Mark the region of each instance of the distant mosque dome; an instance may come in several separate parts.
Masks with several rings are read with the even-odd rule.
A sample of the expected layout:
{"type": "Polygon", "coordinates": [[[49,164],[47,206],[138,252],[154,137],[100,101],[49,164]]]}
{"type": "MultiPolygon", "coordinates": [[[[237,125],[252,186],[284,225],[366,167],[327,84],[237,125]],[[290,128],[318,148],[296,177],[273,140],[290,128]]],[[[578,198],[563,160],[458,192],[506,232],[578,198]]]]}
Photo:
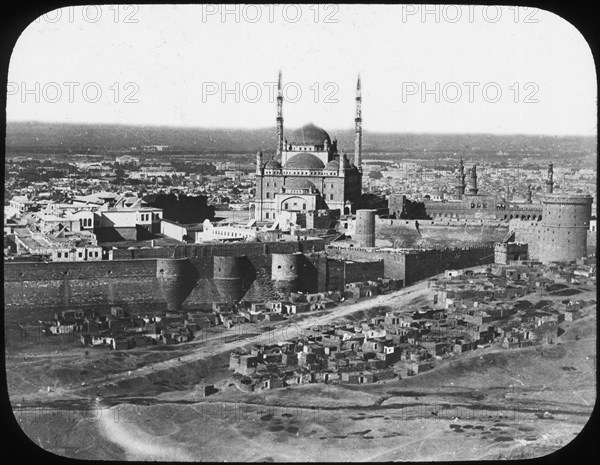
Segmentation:
{"type": "Polygon", "coordinates": [[[271,160],[267,162],[265,166],[265,169],[276,170],[280,170],[282,169],[282,165],[278,162],[275,160],[271,160]]]}
{"type": "Polygon", "coordinates": [[[284,169],[300,169],[321,170],[325,167],[323,163],[317,156],[307,152],[294,154],[287,162],[284,169]]]}
{"type": "Polygon", "coordinates": [[[320,146],[324,144],[325,140],[331,146],[331,139],[328,133],[323,129],[311,123],[309,123],[293,132],[292,142],[298,145],[316,145],[320,146]]]}

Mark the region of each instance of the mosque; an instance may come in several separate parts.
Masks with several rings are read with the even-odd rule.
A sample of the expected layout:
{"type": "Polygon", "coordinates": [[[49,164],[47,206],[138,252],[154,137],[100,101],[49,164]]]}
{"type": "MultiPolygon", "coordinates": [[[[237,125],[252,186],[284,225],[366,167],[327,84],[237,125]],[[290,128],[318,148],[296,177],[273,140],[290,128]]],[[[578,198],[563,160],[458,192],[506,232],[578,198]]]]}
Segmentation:
{"type": "Polygon", "coordinates": [[[261,151],[257,153],[256,170],[255,221],[260,222],[274,222],[279,220],[282,215],[297,214],[302,215],[329,212],[342,215],[354,212],[362,194],[362,168],[361,164],[362,146],[361,87],[360,76],[357,82],[356,97],[355,138],[354,155],[353,159],[349,159],[346,154],[339,152],[337,139],[332,139],[325,130],[311,123],[307,124],[288,135],[284,135],[282,82],[280,71],[278,83],[277,106],[277,153],[273,159],[265,160],[261,151]]]}

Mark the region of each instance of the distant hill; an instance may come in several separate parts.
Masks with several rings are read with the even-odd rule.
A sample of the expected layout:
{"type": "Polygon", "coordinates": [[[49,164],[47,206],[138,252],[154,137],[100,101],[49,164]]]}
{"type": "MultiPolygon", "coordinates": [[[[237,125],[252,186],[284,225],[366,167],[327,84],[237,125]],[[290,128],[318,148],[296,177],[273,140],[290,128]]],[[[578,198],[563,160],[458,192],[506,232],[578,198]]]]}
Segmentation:
{"type": "MultiPolygon", "coordinates": [[[[176,150],[187,150],[199,153],[252,153],[260,149],[267,153],[273,152],[276,145],[276,128],[252,129],[224,129],[140,126],[30,122],[8,122],[7,126],[6,143],[7,150],[27,149],[32,150],[60,149],[64,151],[75,151],[88,149],[106,151],[122,150],[144,145],[166,145],[176,150]]],[[[579,136],[498,135],[480,134],[427,134],[381,133],[365,131],[363,137],[363,150],[367,153],[387,152],[408,153],[413,157],[428,158],[428,152],[487,153],[491,156],[514,156],[525,152],[531,155],[537,153],[542,157],[557,157],[577,154],[590,157],[596,153],[596,138],[579,136]]],[[[354,136],[352,129],[332,130],[326,128],[332,138],[337,136],[339,149],[349,154],[353,152],[354,136]]]]}

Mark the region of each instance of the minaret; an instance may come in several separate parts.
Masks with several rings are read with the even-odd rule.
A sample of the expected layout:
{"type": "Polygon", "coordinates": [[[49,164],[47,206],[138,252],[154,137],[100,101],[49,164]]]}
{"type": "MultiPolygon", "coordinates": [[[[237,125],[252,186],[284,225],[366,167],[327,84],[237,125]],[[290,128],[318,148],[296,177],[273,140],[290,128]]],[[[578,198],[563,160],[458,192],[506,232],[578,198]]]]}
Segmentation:
{"type": "Polygon", "coordinates": [[[532,203],[532,188],[531,184],[528,184],[527,188],[526,197],[526,202],[530,204],[532,203]]]}
{"type": "Polygon", "coordinates": [[[476,165],[474,165],[469,171],[468,193],[468,194],[473,195],[477,195],[478,191],[477,184],[477,178],[476,165]]]}
{"type": "Polygon", "coordinates": [[[355,129],[355,145],[354,164],[359,171],[362,172],[362,120],[361,105],[362,101],[361,94],[361,85],[360,74],[357,81],[356,98],[356,106],[355,129]]]}
{"type": "Polygon", "coordinates": [[[546,193],[548,194],[552,194],[553,192],[553,183],[554,185],[553,178],[553,163],[548,164],[547,178],[545,182],[546,186],[546,193]]]}
{"type": "Polygon", "coordinates": [[[283,145],[284,141],[283,137],[283,120],[282,107],[283,103],[282,86],[282,74],[279,70],[278,83],[277,106],[277,116],[276,120],[277,126],[277,157],[280,161],[283,150],[283,145]]]}
{"type": "Polygon", "coordinates": [[[465,175],[464,164],[462,159],[461,157],[460,162],[458,168],[457,181],[458,181],[456,186],[457,194],[457,198],[460,200],[463,196],[465,192],[465,175]]]}
{"type": "Polygon", "coordinates": [[[263,155],[262,151],[259,150],[257,153],[256,158],[256,174],[262,174],[263,164],[263,155]]]}

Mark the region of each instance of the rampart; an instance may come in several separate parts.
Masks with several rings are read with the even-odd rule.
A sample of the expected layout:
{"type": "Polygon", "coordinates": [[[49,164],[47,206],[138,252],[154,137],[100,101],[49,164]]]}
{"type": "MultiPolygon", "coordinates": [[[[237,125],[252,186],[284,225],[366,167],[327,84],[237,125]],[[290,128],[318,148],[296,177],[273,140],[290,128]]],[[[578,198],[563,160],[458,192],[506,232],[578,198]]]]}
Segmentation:
{"type": "Polygon", "coordinates": [[[501,241],[508,231],[508,224],[503,221],[491,221],[479,219],[453,219],[449,218],[428,220],[411,220],[378,218],[376,222],[377,237],[388,241],[396,247],[417,247],[421,246],[430,248],[463,247],[485,243],[492,243],[501,241]]]}
{"type": "Polygon", "coordinates": [[[366,260],[373,261],[379,259],[383,260],[385,278],[402,279],[407,285],[442,272],[448,269],[458,269],[493,263],[494,259],[494,248],[491,244],[480,246],[425,250],[391,249],[376,249],[352,247],[346,247],[330,245],[327,249],[328,257],[355,260],[366,260]]]}
{"type": "Polygon", "coordinates": [[[7,321],[13,321],[50,318],[54,312],[69,309],[93,309],[100,313],[109,312],[111,306],[120,306],[133,313],[168,309],[175,310],[209,310],[214,302],[245,300],[263,301],[279,297],[282,285],[305,292],[324,291],[346,283],[382,276],[403,280],[408,284],[427,277],[448,268],[460,268],[493,262],[494,255],[493,246],[421,251],[363,248],[349,249],[331,245],[324,254],[324,241],[306,241],[180,246],[170,251],[176,258],[114,260],[110,261],[56,263],[20,262],[4,264],[5,288],[5,316],[7,321]],[[272,277],[273,252],[285,257],[294,256],[295,276],[289,276],[289,262],[276,259],[288,265],[285,275],[272,277]],[[355,261],[334,268],[336,261],[327,257],[355,261]]]}
{"type": "Polygon", "coordinates": [[[291,254],[302,252],[298,261],[299,274],[297,284],[299,290],[315,292],[325,290],[326,260],[322,253],[324,240],[304,240],[266,243],[236,243],[232,244],[184,245],[170,249],[164,248],[125,250],[127,259],[95,262],[22,262],[4,262],[5,317],[14,321],[25,318],[48,319],[56,311],[74,308],[91,308],[99,312],[108,312],[111,306],[121,306],[132,312],[171,309],[210,309],[213,302],[234,301],[249,293],[259,299],[271,298],[271,253],[276,252],[291,254]],[[147,254],[155,256],[151,258],[139,258],[147,254]],[[225,257],[238,257],[231,262],[225,257]],[[218,263],[215,277],[215,257],[218,263]]]}

